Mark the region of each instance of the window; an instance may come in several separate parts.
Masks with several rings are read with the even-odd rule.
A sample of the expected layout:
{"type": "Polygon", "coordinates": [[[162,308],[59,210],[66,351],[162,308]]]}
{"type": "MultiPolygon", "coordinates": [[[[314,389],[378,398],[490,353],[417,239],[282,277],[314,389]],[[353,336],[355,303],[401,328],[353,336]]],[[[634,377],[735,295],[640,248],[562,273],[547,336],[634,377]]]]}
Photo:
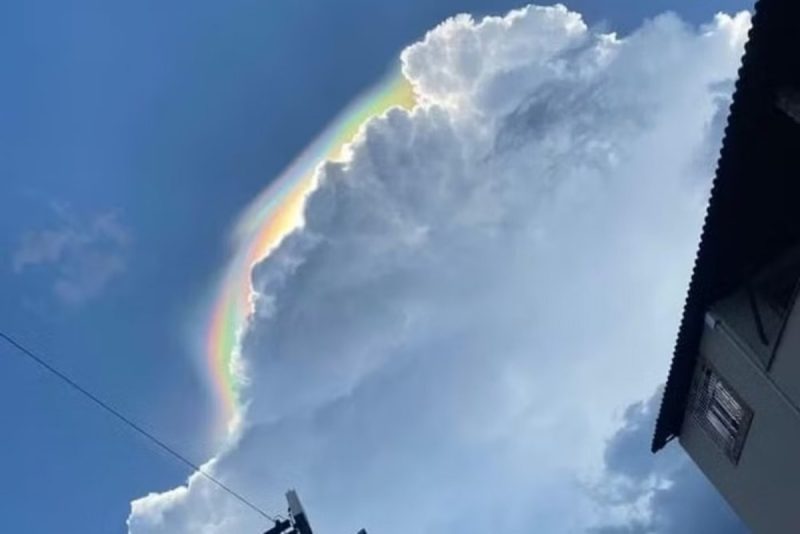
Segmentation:
{"type": "Polygon", "coordinates": [[[711,367],[703,364],[695,384],[691,410],[694,418],[697,422],[733,463],[737,463],[753,416],[752,411],[711,367]]]}

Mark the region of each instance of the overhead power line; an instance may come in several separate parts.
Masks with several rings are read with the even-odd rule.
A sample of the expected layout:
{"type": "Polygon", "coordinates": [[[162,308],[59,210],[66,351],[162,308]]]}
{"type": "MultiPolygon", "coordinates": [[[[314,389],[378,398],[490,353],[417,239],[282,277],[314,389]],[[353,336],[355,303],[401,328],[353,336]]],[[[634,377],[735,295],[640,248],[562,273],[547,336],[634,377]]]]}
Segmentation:
{"type": "Polygon", "coordinates": [[[59,379],[71,388],[78,392],[97,406],[111,415],[131,429],[148,439],[177,460],[201,475],[246,506],[268,520],[276,523],[276,518],[268,514],[252,502],[188,459],[182,454],[148,431],[143,428],[109,404],[76,382],[67,375],[50,364],[44,359],[10,336],[0,331],[0,337],[22,354],[59,379]]]}

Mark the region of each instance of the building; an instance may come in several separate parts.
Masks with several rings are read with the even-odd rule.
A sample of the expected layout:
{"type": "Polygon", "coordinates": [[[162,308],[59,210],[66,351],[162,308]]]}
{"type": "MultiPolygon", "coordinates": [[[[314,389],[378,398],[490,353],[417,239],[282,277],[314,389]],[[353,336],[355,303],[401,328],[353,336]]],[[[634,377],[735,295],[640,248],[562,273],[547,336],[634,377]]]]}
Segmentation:
{"type": "Polygon", "coordinates": [[[757,5],[731,108],[716,175],[652,445],[655,453],[675,438],[754,533],[800,533],[800,304],[797,291],[800,274],[800,3],[795,0],[760,0],[757,5]]]}

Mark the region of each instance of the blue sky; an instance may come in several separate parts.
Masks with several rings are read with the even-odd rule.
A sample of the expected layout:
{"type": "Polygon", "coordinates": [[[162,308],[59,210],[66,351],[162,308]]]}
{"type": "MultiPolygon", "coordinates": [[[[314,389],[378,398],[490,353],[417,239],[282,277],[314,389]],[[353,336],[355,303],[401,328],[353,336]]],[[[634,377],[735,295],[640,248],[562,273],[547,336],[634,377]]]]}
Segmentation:
{"type": "MultiPolygon", "coordinates": [[[[0,295],[0,326],[42,353],[82,383],[195,459],[206,459],[214,450],[210,429],[213,402],[192,344],[199,313],[227,256],[227,233],[240,210],[356,95],[380,77],[403,49],[444,19],[457,13],[502,14],[521,3],[501,1],[322,2],[268,1],[195,2],[183,5],[148,2],[120,5],[82,1],[72,3],[35,1],[0,6],[0,56],[7,72],[0,93],[0,170],[4,185],[0,215],[0,295]],[[16,261],[27,236],[41,236],[44,230],[50,238],[30,241],[50,251],[16,261]]],[[[1,532],[124,532],[132,498],[179,485],[187,474],[180,466],[5,348],[0,346],[0,423],[4,431],[0,469],[10,483],[2,493],[1,532]]],[[[685,2],[612,0],[569,3],[588,23],[625,33],[639,26],[644,18],[670,9],[693,23],[707,22],[717,10],[732,12],[751,7],[743,1],[685,2]]]]}

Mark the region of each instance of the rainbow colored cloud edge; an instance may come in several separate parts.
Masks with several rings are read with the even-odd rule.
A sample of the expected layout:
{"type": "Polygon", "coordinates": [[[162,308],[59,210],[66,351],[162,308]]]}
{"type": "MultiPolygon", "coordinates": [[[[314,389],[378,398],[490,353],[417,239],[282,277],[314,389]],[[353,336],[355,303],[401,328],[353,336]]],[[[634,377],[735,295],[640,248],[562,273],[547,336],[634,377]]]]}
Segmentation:
{"type": "Polygon", "coordinates": [[[410,83],[400,70],[400,68],[361,95],[336,118],[311,145],[306,148],[250,205],[241,216],[235,230],[235,253],[219,283],[207,323],[205,341],[205,355],[217,403],[217,427],[232,433],[240,421],[242,376],[239,342],[255,306],[250,272],[255,264],[266,259],[285,237],[302,224],[305,201],[308,195],[316,186],[318,169],[325,161],[345,161],[348,157],[348,147],[368,120],[396,107],[411,110],[416,104],[416,98],[410,83]]]}

